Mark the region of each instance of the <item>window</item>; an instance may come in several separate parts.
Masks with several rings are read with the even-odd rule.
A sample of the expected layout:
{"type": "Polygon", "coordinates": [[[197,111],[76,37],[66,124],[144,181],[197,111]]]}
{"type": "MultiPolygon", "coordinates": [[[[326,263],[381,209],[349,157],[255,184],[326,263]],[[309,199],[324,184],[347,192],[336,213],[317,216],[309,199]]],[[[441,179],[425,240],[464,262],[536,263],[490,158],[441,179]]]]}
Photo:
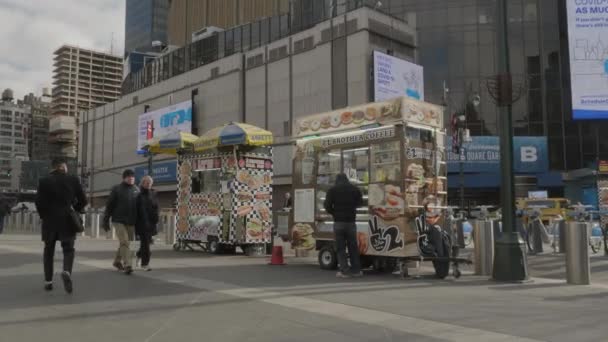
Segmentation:
{"type": "Polygon", "coordinates": [[[251,48],[254,49],[260,46],[260,22],[256,22],[251,24],[251,48]]]}
{"type": "Polygon", "coordinates": [[[220,192],[221,190],[220,176],[221,170],[219,169],[207,169],[209,170],[195,171],[193,172],[192,181],[192,193],[209,193],[220,192]]]}
{"type": "Polygon", "coordinates": [[[234,29],[234,50],[235,52],[239,52],[243,50],[242,49],[241,43],[242,45],[242,39],[241,35],[242,31],[241,32],[241,27],[238,27],[234,29]]]}
{"type": "Polygon", "coordinates": [[[280,24],[280,18],[279,16],[275,16],[270,19],[270,40],[271,42],[277,40],[281,37],[280,24]]]}
{"type": "Polygon", "coordinates": [[[260,43],[262,46],[267,44],[269,41],[269,29],[270,19],[265,19],[261,21],[260,36],[261,41],[260,43]]]}
{"type": "Polygon", "coordinates": [[[242,50],[245,51],[249,50],[249,49],[251,45],[251,26],[249,23],[248,25],[244,25],[242,28],[242,50]]]}

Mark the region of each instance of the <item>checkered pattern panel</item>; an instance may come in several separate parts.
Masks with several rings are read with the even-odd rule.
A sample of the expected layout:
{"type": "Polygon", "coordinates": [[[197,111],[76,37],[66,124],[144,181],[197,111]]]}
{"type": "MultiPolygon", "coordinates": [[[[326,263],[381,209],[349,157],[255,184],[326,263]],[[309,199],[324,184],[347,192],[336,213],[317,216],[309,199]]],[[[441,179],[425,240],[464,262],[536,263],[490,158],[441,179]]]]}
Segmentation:
{"type": "MultiPolygon", "coordinates": [[[[229,184],[232,208],[230,215],[231,222],[228,227],[224,227],[223,212],[225,211],[222,193],[201,194],[192,194],[191,171],[194,167],[195,161],[201,159],[220,158],[222,165],[221,178],[227,172],[234,159],[234,153],[227,153],[213,154],[207,153],[205,154],[194,154],[181,156],[178,160],[178,181],[177,202],[178,214],[176,232],[176,239],[181,240],[189,240],[200,241],[201,237],[199,232],[190,226],[189,217],[196,215],[208,216],[219,215],[222,222],[219,237],[221,243],[269,243],[272,226],[272,181],[273,173],[272,168],[262,169],[239,167],[237,173],[242,172],[248,182],[240,182],[236,176],[229,184]],[[241,192],[250,194],[251,200],[241,200],[236,196],[241,192]],[[248,207],[252,209],[244,216],[237,215],[239,208],[248,207]],[[255,223],[259,223],[262,227],[256,227],[255,223]],[[236,223],[240,219],[243,224],[236,223]],[[250,234],[246,231],[251,228],[250,234]]],[[[244,158],[254,158],[272,161],[272,148],[270,154],[244,153],[237,156],[237,160],[244,158]]]]}
{"type": "MultiPolygon", "coordinates": [[[[602,200],[603,196],[602,192],[604,191],[608,191],[608,179],[605,179],[606,176],[600,176],[600,177],[604,178],[599,180],[597,185],[598,193],[599,211],[602,212],[608,212],[608,205],[606,205],[602,204],[602,200]]],[[[600,221],[601,227],[606,227],[608,224],[608,215],[604,214],[600,214],[600,221]]]]}

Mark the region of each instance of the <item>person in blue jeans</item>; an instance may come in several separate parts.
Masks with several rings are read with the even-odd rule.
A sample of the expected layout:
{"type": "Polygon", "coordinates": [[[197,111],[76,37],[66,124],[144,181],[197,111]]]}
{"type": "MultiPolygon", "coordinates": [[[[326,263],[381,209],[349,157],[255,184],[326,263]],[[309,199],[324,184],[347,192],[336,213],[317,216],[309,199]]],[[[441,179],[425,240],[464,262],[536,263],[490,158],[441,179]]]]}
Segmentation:
{"type": "Polygon", "coordinates": [[[338,257],[339,269],[336,275],[339,278],[347,278],[351,276],[358,277],[362,276],[359,251],[357,239],[356,216],[356,210],[363,204],[362,193],[356,186],[352,185],[345,174],[342,173],[337,175],[335,184],[327,193],[324,205],[327,212],[333,216],[334,220],[334,231],[338,257]],[[347,247],[350,260],[350,271],[348,265],[346,251],[347,247]]]}

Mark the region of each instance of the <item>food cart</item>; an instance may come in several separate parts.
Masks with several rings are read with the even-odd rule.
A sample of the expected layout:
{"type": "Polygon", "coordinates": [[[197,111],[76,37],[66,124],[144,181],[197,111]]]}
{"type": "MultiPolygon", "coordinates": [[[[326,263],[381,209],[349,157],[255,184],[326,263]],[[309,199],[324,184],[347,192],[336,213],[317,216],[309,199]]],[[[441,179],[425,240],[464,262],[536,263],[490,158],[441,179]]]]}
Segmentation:
{"type": "Polygon", "coordinates": [[[295,249],[318,249],[319,263],[323,269],[335,269],[337,265],[332,218],[325,210],[323,205],[327,191],[333,186],[338,173],[345,173],[351,182],[362,191],[365,206],[357,209],[356,221],[359,250],[363,267],[371,266],[379,270],[394,270],[399,263],[404,276],[408,274],[405,262],[413,260],[433,260],[437,275],[442,278],[448,275],[451,258],[450,234],[442,229],[447,196],[445,137],[442,107],[406,98],[398,98],[394,100],[363,105],[301,118],[295,121],[294,134],[297,139],[294,156],[293,191],[294,209],[291,215],[289,236],[295,249]]]}
{"type": "Polygon", "coordinates": [[[179,250],[198,246],[212,253],[233,252],[239,245],[248,255],[262,249],[271,240],[272,214],[271,208],[273,167],[272,156],[272,133],[257,127],[240,123],[231,123],[211,130],[200,137],[194,144],[192,152],[180,154],[178,158],[178,186],[177,199],[176,242],[174,249],[179,250]]]}

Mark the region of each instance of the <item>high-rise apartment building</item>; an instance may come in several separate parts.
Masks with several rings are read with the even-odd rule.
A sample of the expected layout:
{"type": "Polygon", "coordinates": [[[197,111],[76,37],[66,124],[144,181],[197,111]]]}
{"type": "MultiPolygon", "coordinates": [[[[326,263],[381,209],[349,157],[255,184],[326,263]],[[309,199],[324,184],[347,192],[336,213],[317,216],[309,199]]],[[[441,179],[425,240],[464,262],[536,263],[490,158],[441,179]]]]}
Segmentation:
{"type": "Polygon", "coordinates": [[[265,17],[269,17],[288,13],[290,0],[171,0],[170,5],[168,23],[168,41],[169,45],[183,46],[191,42],[192,33],[206,27],[217,27],[225,29],[233,27],[265,17]]]}
{"type": "Polygon", "coordinates": [[[153,51],[152,42],[159,41],[163,44],[167,44],[167,23],[170,0],[126,0],[125,33],[125,50],[124,48],[125,57],[135,51],[144,53],[153,51]]]}
{"type": "Polygon", "coordinates": [[[119,98],[121,89],[123,58],[106,53],[65,45],[54,52],[54,64],[51,118],[49,124],[49,143],[56,145],[54,149],[59,151],[59,154],[65,157],[76,157],[76,131],[78,116],[81,111],[96,107],[115,100],[119,98]]]}
{"type": "Polygon", "coordinates": [[[7,88],[2,94],[2,98],[0,104],[0,191],[11,191],[16,190],[17,185],[11,183],[15,178],[13,174],[14,160],[28,160],[28,146],[27,133],[29,129],[30,121],[30,107],[20,102],[16,104],[13,100],[13,91],[7,88]]]}

